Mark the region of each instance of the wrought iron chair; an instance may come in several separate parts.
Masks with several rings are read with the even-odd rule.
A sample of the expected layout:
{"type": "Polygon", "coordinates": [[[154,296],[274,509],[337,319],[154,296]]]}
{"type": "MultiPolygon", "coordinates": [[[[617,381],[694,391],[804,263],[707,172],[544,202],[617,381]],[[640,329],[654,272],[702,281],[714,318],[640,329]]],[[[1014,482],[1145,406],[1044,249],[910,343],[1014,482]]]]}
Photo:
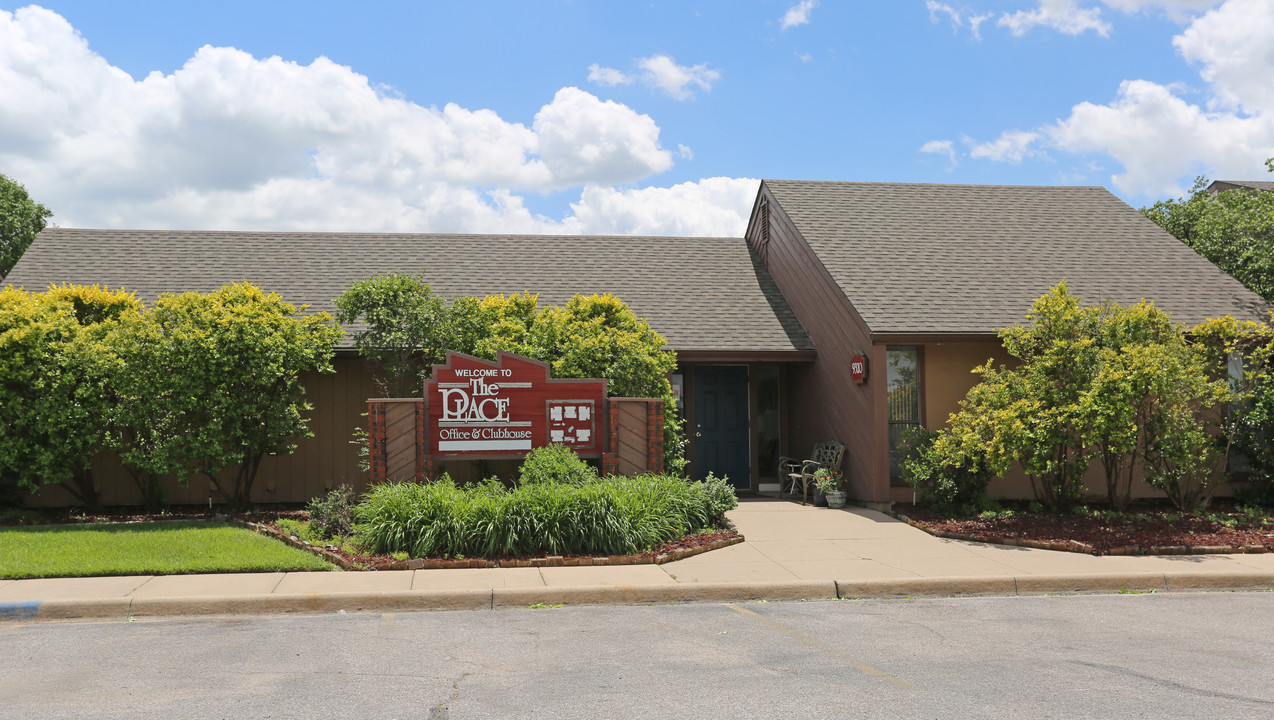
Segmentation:
{"type": "Polygon", "coordinates": [[[803,505],[807,503],[808,492],[813,480],[814,475],[820,468],[840,469],[843,459],[845,448],[844,444],[835,440],[828,440],[819,443],[814,447],[812,459],[800,460],[789,457],[779,457],[778,471],[781,482],[781,490],[794,496],[798,488],[801,492],[803,505]]]}

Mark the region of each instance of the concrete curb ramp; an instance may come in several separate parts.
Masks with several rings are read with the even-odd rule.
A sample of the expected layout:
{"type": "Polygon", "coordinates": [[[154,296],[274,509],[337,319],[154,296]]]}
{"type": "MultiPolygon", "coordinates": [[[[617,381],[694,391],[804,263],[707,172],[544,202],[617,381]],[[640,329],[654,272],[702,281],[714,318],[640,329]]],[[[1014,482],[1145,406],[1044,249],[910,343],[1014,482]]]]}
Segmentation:
{"type": "Polygon", "coordinates": [[[897,597],[997,595],[1001,596],[1126,591],[1135,592],[1197,590],[1249,590],[1274,588],[1274,573],[1135,573],[1123,575],[1034,575],[1014,577],[969,577],[801,582],[670,584],[628,586],[509,588],[391,592],[354,592],[186,597],[123,597],[94,599],[0,602],[0,622],[42,620],[118,620],[148,617],[351,612],[394,612],[440,610],[481,610],[547,605],[657,604],[696,602],[730,602],[897,597]]]}

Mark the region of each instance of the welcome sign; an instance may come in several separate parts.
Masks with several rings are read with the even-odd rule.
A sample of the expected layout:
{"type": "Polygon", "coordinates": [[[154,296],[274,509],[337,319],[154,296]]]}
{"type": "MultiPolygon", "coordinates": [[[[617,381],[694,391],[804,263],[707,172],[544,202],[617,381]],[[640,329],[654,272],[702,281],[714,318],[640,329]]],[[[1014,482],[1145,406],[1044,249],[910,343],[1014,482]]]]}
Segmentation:
{"type": "Polygon", "coordinates": [[[551,379],[549,364],[504,352],[493,362],[449,350],[444,365],[436,365],[424,389],[427,422],[425,433],[431,457],[517,457],[546,444],[563,444],[582,456],[601,456],[603,445],[603,426],[607,381],[603,379],[551,379]]]}

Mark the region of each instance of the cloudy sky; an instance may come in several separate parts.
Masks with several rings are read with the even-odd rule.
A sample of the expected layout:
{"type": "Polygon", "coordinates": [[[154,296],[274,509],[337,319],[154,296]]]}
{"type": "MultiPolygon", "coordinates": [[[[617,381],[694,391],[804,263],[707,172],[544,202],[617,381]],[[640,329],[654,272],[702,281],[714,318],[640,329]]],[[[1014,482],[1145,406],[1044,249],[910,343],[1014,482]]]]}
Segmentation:
{"type": "Polygon", "coordinates": [[[423,2],[55,2],[21,7],[0,1],[0,172],[21,181],[64,227],[721,235],[741,235],[760,178],[923,182],[1105,185],[1135,207],[1183,193],[1194,177],[1268,179],[1262,160],[1274,155],[1274,0],[823,0],[427,3],[423,2]]]}

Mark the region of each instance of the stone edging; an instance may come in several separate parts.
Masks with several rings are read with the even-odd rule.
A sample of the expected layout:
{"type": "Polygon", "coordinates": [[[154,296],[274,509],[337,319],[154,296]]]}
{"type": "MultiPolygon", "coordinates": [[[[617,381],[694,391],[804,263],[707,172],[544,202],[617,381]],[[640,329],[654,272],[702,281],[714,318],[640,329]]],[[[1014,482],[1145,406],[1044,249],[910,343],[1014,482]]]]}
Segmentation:
{"type": "Polygon", "coordinates": [[[362,569],[349,561],[344,557],[321,546],[317,546],[302,540],[274,526],[264,523],[253,523],[236,518],[229,518],[229,522],[277,540],[296,548],[316,555],[334,564],[343,570],[358,571],[362,569]]]}
{"type": "Polygon", "coordinates": [[[1257,545],[1231,546],[1153,546],[1145,547],[1134,545],[1116,547],[1104,552],[1098,550],[1091,545],[1077,541],[1051,542],[1000,536],[954,532],[928,527],[904,515],[888,511],[889,515],[935,537],[975,542],[1097,555],[1192,555],[1215,554],[1261,554],[1269,552],[1265,547],[1257,545]]]}
{"type": "MultiPolygon", "coordinates": [[[[448,559],[411,559],[376,565],[372,570],[462,569],[477,568],[608,566],[659,564],[678,560],[743,542],[744,536],[732,537],[692,548],[684,548],[656,555],[652,553],[587,557],[550,556],[537,558],[491,560],[482,558],[448,559]]],[[[283,542],[301,550],[313,553],[345,570],[360,571],[365,569],[352,563],[339,554],[302,540],[272,525],[231,519],[233,523],[283,542]]]]}

